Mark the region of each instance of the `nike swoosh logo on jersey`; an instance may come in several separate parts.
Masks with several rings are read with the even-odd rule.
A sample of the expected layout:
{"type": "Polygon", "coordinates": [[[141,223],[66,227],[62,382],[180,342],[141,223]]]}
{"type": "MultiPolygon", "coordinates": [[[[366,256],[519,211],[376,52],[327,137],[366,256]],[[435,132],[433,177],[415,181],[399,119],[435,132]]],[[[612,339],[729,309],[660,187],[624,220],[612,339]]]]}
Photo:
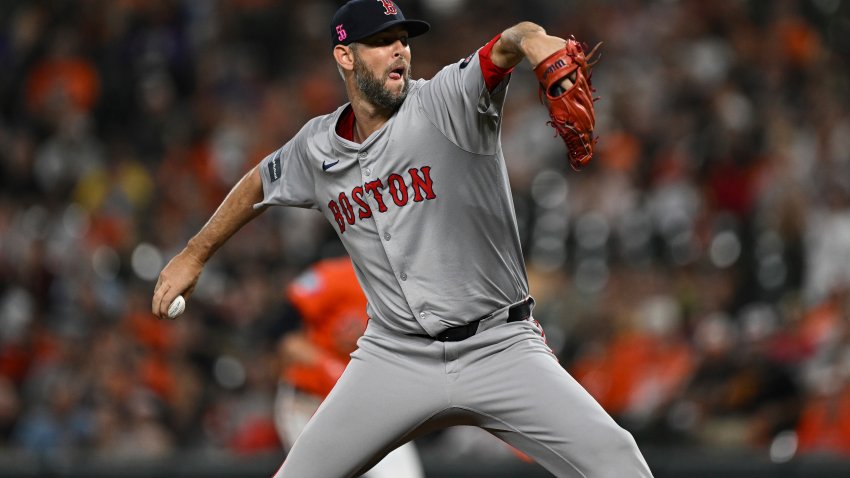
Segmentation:
{"type": "Polygon", "coordinates": [[[326,171],[337,164],[341,160],[338,160],[332,163],[328,163],[325,161],[323,161],[322,166],[323,171],[326,171]]]}

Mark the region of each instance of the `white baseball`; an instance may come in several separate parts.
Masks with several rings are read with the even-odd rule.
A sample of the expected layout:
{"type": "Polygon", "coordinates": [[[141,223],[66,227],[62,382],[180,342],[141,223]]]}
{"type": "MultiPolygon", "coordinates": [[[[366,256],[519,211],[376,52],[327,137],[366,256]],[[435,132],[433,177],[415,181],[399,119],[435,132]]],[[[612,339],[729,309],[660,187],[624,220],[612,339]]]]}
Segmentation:
{"type": "Polygon", "coordinates": [[[171,303],[168,309],[168,317],[171,319],[175,319],[184,312],[185,308],[185,300],[182,295],[178,295],[171,303]]]}

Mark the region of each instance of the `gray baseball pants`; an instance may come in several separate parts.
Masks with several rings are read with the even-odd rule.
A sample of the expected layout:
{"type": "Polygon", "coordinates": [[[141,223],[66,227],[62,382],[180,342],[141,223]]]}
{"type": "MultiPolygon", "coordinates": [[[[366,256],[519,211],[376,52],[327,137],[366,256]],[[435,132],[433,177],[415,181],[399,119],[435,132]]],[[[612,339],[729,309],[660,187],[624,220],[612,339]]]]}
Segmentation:
{"type": "Polygon", "coordinates": [[[395,448],[408,441],[436,429],[456,425],[474,425],[482,428],[528,455],[557,477],[610,478],[644,478],[652,475],[631,434],[619,427],[601,407],[560,365],[546,344],[539,326],[530,320],[500,325],[458,342],[440,342],[427,337],[400,335],[371,320],[344,374],[295,443],[275,478],[342,478],[359,476],[395,448]]]}

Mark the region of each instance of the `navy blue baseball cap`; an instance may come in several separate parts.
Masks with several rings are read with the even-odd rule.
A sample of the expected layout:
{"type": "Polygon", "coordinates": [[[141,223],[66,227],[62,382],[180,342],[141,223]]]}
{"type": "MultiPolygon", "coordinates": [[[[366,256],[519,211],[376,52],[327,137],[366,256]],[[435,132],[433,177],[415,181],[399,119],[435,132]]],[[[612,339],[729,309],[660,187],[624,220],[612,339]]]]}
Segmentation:
{"type": "Polygon", "coordinates": [[[331,37],[333,45],[347,45],[397,25],[403,26],[407,31],[409,37],[418,36],[430,31],[430,24],[424,21],[406,19],[398,5],[390,0],[351,0],[337,10],[331,24],[331,37]]]}

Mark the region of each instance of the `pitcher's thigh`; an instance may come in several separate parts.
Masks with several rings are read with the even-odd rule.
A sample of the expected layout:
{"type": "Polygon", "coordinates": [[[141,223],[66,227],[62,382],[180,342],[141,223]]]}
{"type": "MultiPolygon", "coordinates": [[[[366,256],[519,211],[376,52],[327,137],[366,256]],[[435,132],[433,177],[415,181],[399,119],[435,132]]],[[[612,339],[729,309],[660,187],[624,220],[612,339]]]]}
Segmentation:
{"type": "Polygon", "coordinates": [[[474,391],[469,390],[470,406],[482,414],[482,426],[495,435],[533,458],[558,477],[604,478],[651,477],[650,472],[631,434],[619,426],[610,416],[563,368],[547,350],[532,343],[518,345],[502,352],[504,356],[477,371],[473,386],[478,389],[478,396],[473,398],[474,391]]]}
{"type": "Polygon", "coordinates": [[[298,438],[274,478],[342,478],[356,476],[372,466],[401,443],[401,439],[433,412],[440,394],[426,379],[416,383],[417,377],[402,366],[369,357],[364,353],[361,358],[352,360],[340,380],[298,438]]]}

